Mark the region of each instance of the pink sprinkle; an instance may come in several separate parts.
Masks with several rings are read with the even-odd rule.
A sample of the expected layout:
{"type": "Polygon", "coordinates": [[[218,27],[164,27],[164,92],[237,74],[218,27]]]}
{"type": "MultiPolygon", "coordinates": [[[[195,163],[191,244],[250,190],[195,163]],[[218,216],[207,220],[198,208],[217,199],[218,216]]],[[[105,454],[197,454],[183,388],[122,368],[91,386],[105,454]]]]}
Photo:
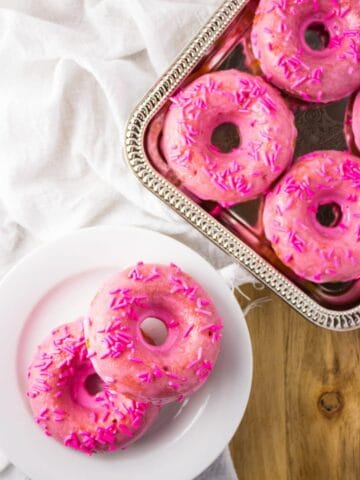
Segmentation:
{"type": "Polygon", "coordinates": [[[112,377],[107,376],[103,377],[104,381],[109,384],[114,383],[115,383],[115,379],[112,377]]]}
{"type": "Polygon", "coordinates": [[[199,297],[196,302],[197,307],[200,308],[203,306],[206,306],[210,304],[210,301],[206,299],[202,298],[199,297]]]}
{"type": "Polygon", "coordinates": [[[178,322],[174,320],[170,321],[167,325],[168,328],[177,328],[175,327],[179,326],[179,322],[178,322]]]}
{"type": "Polygon", "coordinates": [[[151,383],[152,379],[152,376],[150,372],[147,372],[143,373],[137,374],[137,377],[144,383],[151,383]]]}
{"type": "Polygon", "coordinates": [[[184,338],[187,338],[193,329],[194,328],[194,324],[191,324],[188,328],[184,334],[184,338]]]}
{"type": "Polygon", "coordinates": [[[116,305],[117,301],[117,297],[115,296],[114,295],[110,303],[109,308],[111,309],[116,305]]]}
{"type": "Polygon", "coordinates": [[[175,390],[178,390],[180,387],[177,383],[170,381],[169,380],[168,385],[169,387],[175,390]]]}
{"type": "Polygon", "coordinates": [[[295,250],[296,250],[301,253],[304,252],[305,247],[305,243],[304,242],[298,235],[298,234],[293,231],[289,233],[289,240],[292,244],[295,250]]]}
{"type": "Polygon", "coordinates": [[[130,357],[130,356],[128,357],[129,361],[131,361],[135,363],[139,363],[139,364],[143,363],[143,360],[140,359],[135,357],[130,357]]]}
{"type": "Polygon", "coordinates": [[[133,435],[133,434],[127,426],[122,424],[119,424],[119,428],[123,433],[129,437],[132,437],[133,435]]]}
{"type": "Polygon", "coordinates": [[[178,267],[175,263],[171,262],[170,265],[172,267],[175,269],[176,269],[177,273],[181,273],[182,271],[179,266],[178,267]]]}
{"type": "Polygon", "coordinates": [[[188,364],[186,368],[188,369],[192,369],[200,360],[201,359],[197,359],[188,364]]]}
{"type": "Polygon", "coordinates": [[[278,244],[280,239],[279,236],[275,235],[272,235],[271,240],[273,244],[278,244]]]}
{"type": "Polygon", "coordinates": [[[55,408],[53,411],[53,412],[58,414],[63,415],[66,413],[63,409],[55,408]]]}
{"type": "Polygon", "coordinates": [[[195,308],[195,311],[199,313],[203,314],[207,316],[211,316],[212,314],[212,312],[201,308],[195,308]]]}
{"type": "Polygon", "coordinates": [[[147,282],[153,281],[153,280],[158,278],[160,277],[160,273],[158,272],[156,268],[155,267],[152,274],[151,274],[147,277],[146,277],[144,281],[147,282]]]}
{"type": "Polygon", "coordinates": [[[289,262],[293,259],[293,255],[291,254],[287,254],[284,256],[284,260],[287,264],[289,262]]]}
{"type": "Polygon", "coordinates": [[[163,375],[161,370],[156,364],[153,369],[153,374],[155,378],[161,378],[163,375]]]}
{"type": "Polygon", "coordinates": [[[214,332],[218,331],[223,329],[222,325],[218,325],[213,323],[211,324],[206,325],[199,330],[201,332],[203,332],[209,330],[213,332],[214,332]]]}

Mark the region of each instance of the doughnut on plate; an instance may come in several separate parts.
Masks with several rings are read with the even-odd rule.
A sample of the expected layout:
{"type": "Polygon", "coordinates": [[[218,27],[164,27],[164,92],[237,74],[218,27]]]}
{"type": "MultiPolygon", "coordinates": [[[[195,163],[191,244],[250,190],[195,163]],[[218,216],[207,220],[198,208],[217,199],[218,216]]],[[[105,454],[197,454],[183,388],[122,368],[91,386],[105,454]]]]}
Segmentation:
{"type": "Polygon", "coordinates": [[[3,278],[0,284],[0,302],[2,315],[6,320],[3,324],[0,340],[0,448],[21,471],[33,480],[75,480],[83,477],[85,472],[88,480],[103,478],[108,480],[156,478],[160,480],[190,480],[210,465],[226,446],[235,432],[246,408],[252,379],[252,353],[248,330],[241,310],[234,296],[222,278],[203,258],[184,245],[164,235],[136,228],[98,227],[78,231],[41,248],[26,257],[3,278]],[[87,313],[90,302],[106,278],[141,259],[145,262],[168,263],[174,261],[204,287],[214,300],[220,316],[224,319],[222,347],[213,373],[202,389],[182,403],[177,402],[163,408],[156,422],[141,440],[126,450],[88,456],[65,447],[54,440],[45,436],[33,420],[26,396],[26,372],[36,347],[52,328],[87,313]]]}
{"type": "MultiPolygon", "coordinates": [[[[226,0],[185,50],[179,55],[166,73],[162,76],[136,108],[129,120],[125,140],[125,152],[130,166],[144,186],[187,221],[197,230],[250,272],[308,320],[320,327],[337,331],[347,331],[360,328],[360,280],[328,284],[314,283],[298,276],[281,262],[265,237],[262,219],[263,195],[231,206],[199,198],[183,184],[171,169],[167,171],[164,162],[163,132],[162,121],[178,93],[201,76],[214,71],[236,69],[255,75],[262,75],[261,66],[254,53],[249,39],[258,0],[226,0]]],[[[328,103],[312,103],[307,99],[282,91],[282,95],[295,116],[295,123],[298,133],[295,149],[295,158],[317,150],[347,150],[344,130],[344,121],[348,98],[328,103]]],[[[317,27],[305,32],[309,37],[309,47],[315,49],[318,39],[317,27]]],[[[241,125],[236,145],[241,147],[241,125]]],[[[333,3],[321,0],[326,5],[333,3]]],[[[224,138],[230,135],[225,131],[224,138]]]]}

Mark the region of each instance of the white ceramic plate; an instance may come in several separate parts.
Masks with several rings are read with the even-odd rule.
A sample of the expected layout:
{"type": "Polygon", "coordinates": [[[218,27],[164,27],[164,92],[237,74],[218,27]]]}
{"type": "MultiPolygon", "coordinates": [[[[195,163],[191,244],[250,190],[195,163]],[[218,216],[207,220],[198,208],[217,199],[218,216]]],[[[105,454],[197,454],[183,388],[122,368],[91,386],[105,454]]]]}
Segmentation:
{"type": "Polygon", "coordinates": [[[98,227],[79,231],[43,247],[26,257],[7,274],[0,284],[1,339],[0,346],[0,445],[11,461],[33,480],[76,480],[85,476],[90,480],[117,480],[121,479],[142,480],[190,480],[204,470],[220,454],[232,437],[244,413],[250,392],[252,373],[252,351],[247,327],[242,313],[233,295],[217,272],[200,256],[184,245],[170,238],[154,232],[133,228],[98,227]],[[32,419],[25,395],[26,385],[26,369],[38,344],[54,326],[71,321],[86,313],[91,299],[104,280],[114,272],[139,260],[163,263],[173,261],[200,282],[213,298],[224,321],[224,333],[221,352],[213,373],[203,388],[182,404],[178,403],[167,406],[162,411],[157,422],[141,440],[127,450],[109,454],[100,454],[89,457],[65,447],[44,435],[32,419]]]}

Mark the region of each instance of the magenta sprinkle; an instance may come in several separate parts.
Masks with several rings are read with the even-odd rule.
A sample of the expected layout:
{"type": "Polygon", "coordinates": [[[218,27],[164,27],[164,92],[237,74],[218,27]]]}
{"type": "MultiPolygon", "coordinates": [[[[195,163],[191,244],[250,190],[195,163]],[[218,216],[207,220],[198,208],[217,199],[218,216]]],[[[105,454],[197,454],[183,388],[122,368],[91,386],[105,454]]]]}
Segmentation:
{"type": "Polygon", "coordinates": [[[212,312],[208,310],[206,310],[202,308],[195,308],[195,311],[202,314],[207,316],[211,316],[212,314],[212,312]]]}
{"type": "Polygon", "coordinates": [[[174,328],[178,327],[179,326],[179,322],[175,320],[171,320],[167,325],[167,327],[171,329],[174,328]]]}
{"type": "Polygon", "coordinates": [[[133,434],[127,426],[122,424],[119,424],[119,428],[123,433],[129,437],[132,437],[133,435],[133,434]]]}
{"type": "Polygon", "coordinates": [[[213,323],[206,325],[202,327],[199,331],[202,333],[206,331],[216,332],[219,331],[220,331],[224,328],[222,327],[224,326],[220,325],[214,323],[213,323]]]}
{"type": "Polygon", "coordinates": [[[143,362],[143,360],[135,357],[130,357],[130,356],[128,357],[129,361],[133,361],[131,362],[142,364],[143,362]]]}
{"type": "Polygon", "coordinates": [[[53,411],[53,412],[58,414],[60,415],[64,415],[66,413],[63,409],[55,408],[53,411]]]}
{"type": "Polygon", "coordinates": [[[184,334],[184,338],[187,338],[193,329],[194,328],[194,324],[191,324],[187,329],[184,334]]]}
{"type": "Polygon", "coordinates": [[[168,385],[169,387],[175,390],[178,390],[180,387],[180,385],[174,382],[170,381],[169,380],[168,385]]]}
{"type": "Polygon", "coordinates": [[[292,231],[292,232],[289,233],[289,242],[293,244],[294,249],[301,253],[304,252],[305,248],[305,244],[303,240],[300,238],[298,234],[292,231]]]}
{"type": "Polygon", "coordinates": [[[188,364],[186,368],[189,369],[191,369],[201,360],[197,359],[195,360],[194,360],[188,364]]]}
{"type": "Polygon", "coordinates": [[[153,368],[153,376],[158,379],[159,377],[160,379],[163,375],[163,374],[160,368],[156,365],[153,368]]]}

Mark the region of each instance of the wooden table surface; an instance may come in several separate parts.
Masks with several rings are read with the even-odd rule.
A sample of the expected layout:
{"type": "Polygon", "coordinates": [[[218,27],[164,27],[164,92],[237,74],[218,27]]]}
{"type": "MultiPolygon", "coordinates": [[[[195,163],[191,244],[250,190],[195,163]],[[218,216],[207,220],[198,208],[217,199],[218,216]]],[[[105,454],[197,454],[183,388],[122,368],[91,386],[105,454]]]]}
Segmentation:
{"type": "MultiPolygon", "coordinates": [[[[252,341],[254,356],[254,373],[252,390],[246,413],[231,445],[231,450],[239,480],[360,480],[360,331],[345,333],[330,332],[315,326],[305,320],[266,288],[260,291],[251,286],[245,286],[240,289],[251,299],[267,297],[271,300],[251,310],[247,315],[247,321],[252,341]]],[[[242,295],[238,295],[239,303],[245,308],[248,302],[242,295]]]]}

